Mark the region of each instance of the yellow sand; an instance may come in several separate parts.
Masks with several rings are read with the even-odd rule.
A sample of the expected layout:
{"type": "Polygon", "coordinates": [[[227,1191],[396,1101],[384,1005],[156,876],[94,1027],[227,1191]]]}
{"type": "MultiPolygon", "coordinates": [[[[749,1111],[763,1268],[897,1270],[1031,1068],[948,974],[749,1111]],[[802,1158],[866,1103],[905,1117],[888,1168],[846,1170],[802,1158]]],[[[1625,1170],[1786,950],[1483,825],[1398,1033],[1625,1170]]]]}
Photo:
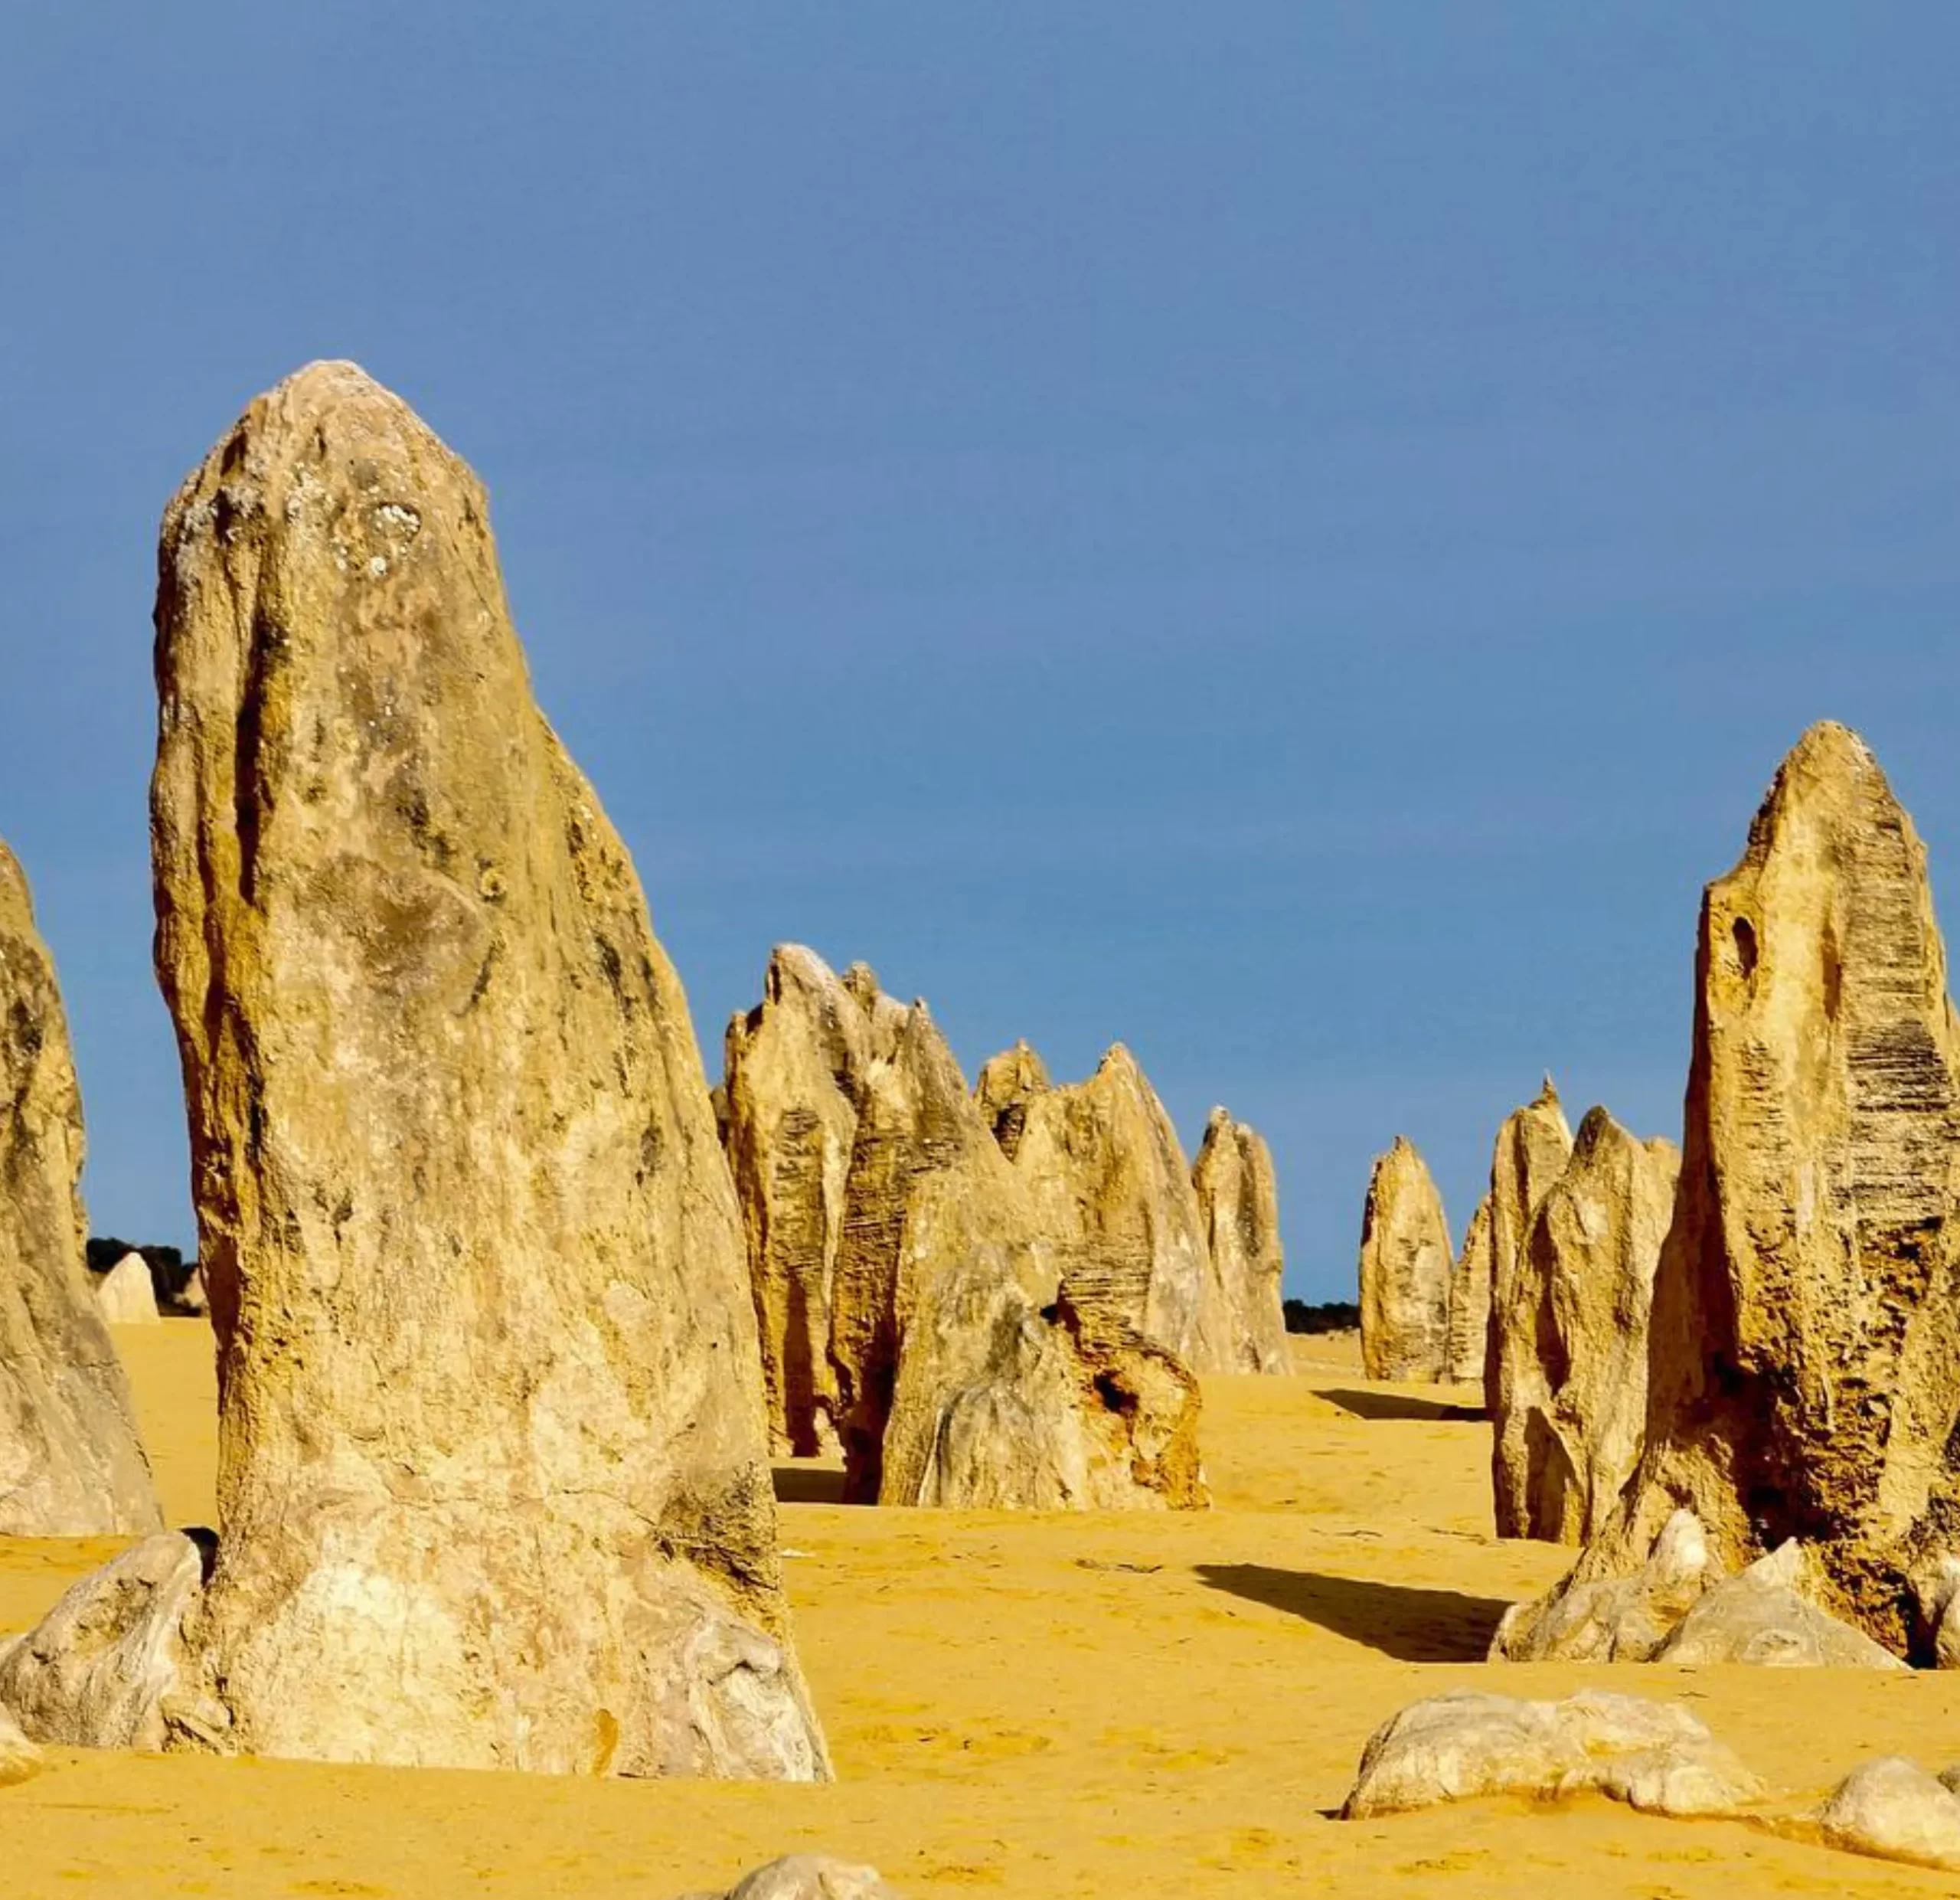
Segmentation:
{"type": "MultiPolygon", "coordinates": [[[[1207,1515],[1063,1518],[855,1510],[816,1500],[786,1503],[782,1527],[801,1649],[831,1736],[840,1779],[826,1787],[617,1782],[58,1751],[51,1771],[0,1794],[0,1895],[514,1896],[663,1900],[799,1848],[871,1860],[910,1896],[1158,1896],[1526,1895],[1660,1897],[1952,1893],[1951,1879],[1847,1856],[1746,1826],[1647,1819],[1592,1797],[1557,1805],[1485,1801],[1358,1826],[1331,1820],[1369,1732],[1407,1701],[1455,1686],[1557,1695],[1586,1683],[1684,1699],[1775,1784],[1818,1790],[1869,1754],[1903,1751],[1935,1768],[1960,1758],[1960,1676],[1478,1665],[1501,1606],[1558,1575],[1560,1552],[1488,1537],[1487,1427],[1451,1411],[1474,1396],[1458,1388],[1365,1386],[1350,1349],[1307,1347],[1296,1378],[1214,1381],[1206,1392],[1207,1461],[1219,1507],[1207,1515]]],[[[208,1336],[196,1322],[121,1330],[168,1509],[181,1522],[208,1521],[214,1432],[208,1336]]],[[[112,1545],[0,1542],[0,1630],[22,1627],[112,1545]]],[[[782,1472],[786,1497],[818,1500],[835,1477],[802,1465],[782,1472]]]]}

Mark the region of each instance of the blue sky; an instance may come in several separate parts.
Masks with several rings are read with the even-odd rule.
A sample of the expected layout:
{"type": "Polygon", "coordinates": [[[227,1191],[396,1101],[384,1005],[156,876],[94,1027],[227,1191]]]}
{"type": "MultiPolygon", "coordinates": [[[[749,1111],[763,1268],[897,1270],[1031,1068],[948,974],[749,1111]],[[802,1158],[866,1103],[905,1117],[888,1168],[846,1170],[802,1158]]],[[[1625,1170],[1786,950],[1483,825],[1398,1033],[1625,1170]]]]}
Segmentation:
{"type": "Polygon", "coordinates": [[[26,862],[66,985],[90,1119],[95,1224],[133,1237],[191,1241],[175,1050],[151,976],[144,794],[154,732],[149,626],[156,520],[171,490],[253,394],[312,357],[351,355],[407,397],[485,477],[539,695],[632,845],[710,1061],[779,939],[872,962],[897,993],[926,995],[966,1065],[1024,1034],[1066,1075],[1128,1041],[1191,1141],[1218,1100],[1267,1132],[1279,1165],[1293,1292],[1347,1293],[1370,1158],[1401,1130],[1429,1155],[1460,1231],[1501,1116],[1553,1068],[1574,1114],[1599,1099],[1642,1132],[1678,1132],[1698,887],[1729,865],[1780,753],[1817,716],[1864,729],[1931,842],[1937,885],[1958,855],[1960,335],[1960,12],[1945,5],[77,5],[18,10],[0,33],[0,560],[8,677],[0,701],[0,828],[26,862]]]}

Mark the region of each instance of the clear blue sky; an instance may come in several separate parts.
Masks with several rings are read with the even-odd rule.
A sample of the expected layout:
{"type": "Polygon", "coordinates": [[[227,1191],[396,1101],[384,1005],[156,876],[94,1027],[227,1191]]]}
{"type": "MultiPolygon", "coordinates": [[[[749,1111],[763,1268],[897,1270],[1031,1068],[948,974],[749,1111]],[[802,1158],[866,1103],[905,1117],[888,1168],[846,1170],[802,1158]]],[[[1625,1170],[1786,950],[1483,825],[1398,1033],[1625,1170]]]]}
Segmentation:
{"type": "Polygon", "coordinates": [[[169,492],[253,393],[315,356],[351,355],[408,397],[485,477],[539,695],[630,842],[709,1056],[786,937],[928,996],[967,1065],[1024,1034],[1066,1075],[1129,1041],[1191,1140],[1214,1100],[1263,1127],[1278,1155],[1294,1292],[1347,1293],[1370,1157],[1403,1130],[1431,1157],[1460,1231],[1500,1117],[1553,1068],[1574,1112],[1599,1099],[1642,1132],[1677,1132],[1698,886],[1728,866],[1781,751],[1818,715],[1864,729],[1933,845],[1936,877],[1959,881],[1960,8],[1903,5],[1014,4],[200,5],[15,7],[0,32],[0,554],[6,659],[0,825],[28,865],[64,977],[83,1073],[97,1228],[191,1240],[175,1051],[151,976],[144,794],[154,732],[149,630],[156,520],[169,492]]]}

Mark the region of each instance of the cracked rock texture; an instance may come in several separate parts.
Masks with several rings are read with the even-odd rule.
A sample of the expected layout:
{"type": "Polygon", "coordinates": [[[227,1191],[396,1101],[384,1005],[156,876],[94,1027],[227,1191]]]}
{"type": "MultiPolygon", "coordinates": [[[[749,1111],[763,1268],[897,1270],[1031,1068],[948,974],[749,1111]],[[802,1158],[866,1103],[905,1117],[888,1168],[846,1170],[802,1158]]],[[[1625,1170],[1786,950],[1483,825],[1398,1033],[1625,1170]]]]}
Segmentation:
{"type": "Polygon", "coordinates": [[[1412,1144],[1400,1136],[1374,1163],[1365,1201],[1359,1262],[1361,1346],[1364,1371],[1370,1378],[1420,1381],[1441,1378],[1447,1362],[1452,1258],[1450,1240],[1440,1197],[1426,1165],[1412,1144]]]}
{"type": "MultiPolygon", "coordinates": [[[[1538,1097],[1512,1113],[1501,1125],[1494,1146],[1491,1186],[1491,1313],[1483,1372],[1486,1408],[1494,1418],[1501,1407],[1501,1391],[1527,1378],[1537,1354],[1536,1339],[1498,1323],[1497,1316],[1514,1309],[1526,1238],[1537,1208],[1570,1161],[1573,1142],[1554,1084],[1547,1074],[1538,1097]]],[[[1501,1500],[1505,1490],[1494,1452],[1494,1490],[1501,1500]]]]}
{"type": "Polygon", "coordinates": [[[830,1359],[833,1284],[844,1221],[846,1183],[872,1059],[890,1059],[907,1012],[879,991],[874,975],[860,964],[840,979],[812,950],[787,943],[772,953],[760,1005],[730,1022],[724,1042],[724,1133],[743,1216],[772,1430],[777,1448],[802,1457],[838,1450],[838,1388],[830,1359]]]}
{"type": "Polygon", "coordinates": [[[1195,1379],[1177,1359],[1112,1314],[1082,1313],[1063,1282],[1057,1248],[1020,1173],[999,1146],[926,1007],[913,1004],[890,1056],[871,1064],[845,1189],[846,1219],[835,1273],[831,1344],[851,1498],[886,1503],[1049,1509],[1194,1506],[1207,1502],[1195,1444],[1199,1405],[1195,1379]]]}
{"type": "Polygon", "coordinates": [[[1031,1091],[1021,1098],[1011,1159],[1043,1233],[1054,1243],[1070,1300],[1091,1330],[1111,1336],[1139,1334],[1197,1373],[1240,1370],[1230,1298],[1210,1249],[1190,1169],[1168,1114],[1129,1051],[1119,1043],[1109,1048],[1092,1077],[1082,1083],[1031,1091]]]}
{"type": "Polygon", "coordinates": [[[219,1545],[158,1673],[175,1679],[154,1702],[169,1745],[332,1760],[602,1773],[821,1777],[827,1762],[794,1654],[780,1579],[756,1338],[737,1208],[685,1004],[623,847],[533,701],[476,479],[400,401],[349,364],[315,364],[254,402],[172,502],[163,525],[156,620],[161,737],[152,794],[158,968],[184,1064],[201,1250],[219,1354],[219,1545]]]}
{"type": "Polygon", "coordinates": [[[1285,1257],[1280,1235],[1276,1176],[1269,1146],[1256,1131],[1219,1107],[1213,1109],[1192,1172],[1204,1232],[1224,1308],[1223,1347],[1233,1372],[1279,1375],[1289,1371],[1282,1289],[1285,1257]]]}
{"type": "Polygon", "coordinates": [[[1024,1039],[993,1057],[983,1065],[975,1086],[974,1096],[982,1118],[1008,1157],[1012,1160],[1018,1148],[1025,1121],[1026,1105],[1029,1100],[1054,1086],[1038,1053],[1024,1039]]]}
{"type": "Polygon", "coordinates": [[[1639,1141],[1596,1107],[1583,1120],[1568,1164],[1540,1199],[1506,1283],[1504,1301],[1491,1310],[1498,1378],[1491,1406],[1497,1532],[1577,1545],[1596,1532],[1612,1510],[1641,1453],[1645,1414],[1649,1313],[1655,1272],[1672,1211],[1680,1157],[1671,1143],[1639,1141]]]}
{"type": "Polygon", "coordinates": [[[127,1385],[98,1305],[84,1255],[87,1225],[79,1190],[84,1149],[81,1105],[63,1008],[51,958],[36,925],[27,881],[11,852],[0,844],[0,1091],[6,1113],[0,1119],[0,1535],[31,1537],[103,1535],[150,1531],[161,1521],[127,1385]]]}
{"type": "Polygon", "coordinates": [[[1922,844],[1874,759],[1857,734],[1826,724],[1807,731],[1779,771],[1736,869],[1707,888],[1698,934],[1696,1011],[1680,1195],[1654,1287],[1646,1448],[1621,1503],[1551,1598],[1526,1614],[1519,1636],[1557,1620],[1561,1598],[1638,1571],[1664,1523],[1685,1507],[1704,1526],[1716,1575],[1730,1573],[1794,1539],[1815,1565],[1817,1607],[1857,1627],[1896,1656],[1932,1647],[1928,1609],[1942,1599],[1960,1532],[1960,1277],[1955,1262],[1955,1034],[1922,844]]]}
{"type": "Polygon", "coordinates": [[[1452,1382],[1481,1383],[1484,1376],[1491,1309],[1492,1260],[1491,1196],[1487,1192],[1474,1212],[1451,1278],[1446,1375],[1452,1382]]]}

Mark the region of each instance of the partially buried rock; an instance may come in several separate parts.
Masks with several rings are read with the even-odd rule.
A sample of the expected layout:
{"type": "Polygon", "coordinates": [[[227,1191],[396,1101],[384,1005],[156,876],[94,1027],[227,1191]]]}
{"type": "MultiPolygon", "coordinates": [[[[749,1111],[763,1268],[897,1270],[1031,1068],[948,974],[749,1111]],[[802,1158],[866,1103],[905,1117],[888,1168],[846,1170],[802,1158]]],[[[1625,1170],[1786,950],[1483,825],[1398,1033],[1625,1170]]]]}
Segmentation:
{"type": "Polygon", "coordinates": [[[28,1780],[46,1764],[42,1751],[24,1734],[4,1707],[0,1707],[0,1787],[28,1780]]]}
{"type": "Polygon", "coordinates": [[[1641,1453],[1645,1413],[1648,1323],[1653,1279],[1672,1211],[1679,1159],[1671,1143],[1638,1141],[1599,1107],[1585,1117],[1568,1164],[1540,1199],[1491,1320],[1498,1378],[1487,1396],[1493,1426],[1495,1514],[1498,1535],[1578,1544],[1596,1531],[1613,1507],[1641,1453]]]}
{"type": "Polygon", "coordinates": [[[821,1777],[827,1764],[792,1650],[779,1572],[756,1339],[737,1209],[686,1009],[623,847],[533,702],[475,479],[400,401],[349,365],[314,365],[254,404],[172,502],[164,524],[156,621],[161,744],[152,796],[158,966],[185,1066],[201,1244],[219,1353],[220,1535],[214,1565],[185,1607],[163,1586],[93,1619],[70,1648],[44,1627],[7,1699],[72,1741],[113,1738],[49,1692],[89,1649],[125,1640],[157,1660],[154,1693],[118,1723],[161,1722],[168,1745],[334,1760],[598,1773],[821,1777]]]}
{"type": "Polygon", "coordinates": [[[1282,1287],[1285,1257],[1280,1235],[1276,1177],[1270,1150],[1256,1130],[1234,1120],[1222,1107],[1213,1110],[1191,1173],[1215,1274],[1225,1303],[1223,1349],[1231,1362],[1227,1369],[1250,1373],[1282,1374],[1289,1369],[1282,1287]]]}
{"type": "Polygon", "coordinates": [[[1711,1585],[1719,1580],[1704,1529],[1692,1512],[1682,1509],[1672,1514],[1641,1568],[1628,1575],[1600,1580],[1583,1588],[1557,1592],[1543,1606],[1514,1605],[1506,1611],[1493,1638],[1489,1660],[1525,1661],[1557,1658],[1579,1661],[1642,1661],[1650,1660],[1711,1585]]]}
{"type": "Polygon", "coordinates": [[[1452,1256],[1441,1199],[1421,1156],[1406,1139],[1398,1136],[1392,1147],[1374,1163],[1364,1206],[1359,1262],[1361,1346],[1364,1371],[1370,1379],[1436,1380],[1442,1375],[1447,1356],[1452,1256]]]}
{"type": "Polygon", "coordinates": [[[84,1147],[80,1100],[53,961],[36,926],[27,881],[12,853],[0,844],[0,1535],[46,1537],[121,1535],[152,1530],[161,1521],[126,1382],[96,1303],[84,1254],[87,1230],[79,1190],[84,1147]]]}
{"type": "Polygon", "coordinates": [[[1560,1702],[1531,1702],[1464,1691],[1429,1698],[1401,1711],[1370,1738],[1343,1812],[1344,1819],[1365,1819],[1453,1800],[1503,1794],[1558,1796],[1594,1790],[1648,1812],[1684,1816],[1728,1815],[1762,1797],[1763,1784],[1690,1712],[1677,1705],[1587,1691],[1560,1702]]]}
{"type": "Polygon", "coordinates": [[[1454,1382],[1481,1383],[1484,1375],[1490,1313],[1493,1249],[1491,1197],[1488,1192],[1473,1213],[1450,1282],[1447,1375],[1454,1382]]]}
{"type": "Polygon", "coordinates": [[[1904,1758],[1889,1756],[1864,1764],[1847,1777],[1826,1800],[1815,1816],[1819,1831],[1826,1843],[1844,1850],[1917,1866],[1960,1872],[1960,1798],[1952,1790],[1960,1771],[1949,1770],[1938,1779],[1904,1758]]]}
{"type": "Polygon", "coordinates": [[[1736,1663],[1774,1666],[1824,1666],[1903,1670],[1906,1664],[1857,1628],[1827,1614],[1813,1599],[1822,1581],[1805,1547],[1793,1540],[1736,1574],[1710,1584],[1653,1653],[1653,1660],[1685,1666],[1736,1663]]]}
{"type": "Polygon", "coordinates": [[[1867,747],[1841,726],[1808,731],[1779,770],[1735,871],[1709,887],[1703,904],[1681,1194],[1653,1293],[1647,1445],[1619,1506],[1550,1598],[1513,1621],[1510,1653],[1550,1654],[1553,1628],[1598,1622],[1599,1611],[1571,1609],[1639,1572],[1663,1526],[1685,1508],[1702,1526],[1717,1578],[1795,1539],[1805,1547],[1816,1607],[1856,1626],[1894,1656],[1935,1649],[1931,1610],[1945,1593],[1960,1503],[1960,1254],[1953,1216],[1960,1137],[1960,1087],[1945,960],[1918,838],[1867,747]]]}
{"type": "Polygon", "coordinates": [[[160,1320],[149,1264],[138,1253],[128,1253],[96,1281],[96,1290],[98,1305],[104,1319],[114,1324],[156,1324],[160,1320]]]}
{"type": "Polygon", "coordinates": [[[798,1855],[782,1858],[752,1872],[727,1892],[719,1895],[703,1892],[682,1896],[681,1900],[900,1900],[897,1891],[883,1881],[874,1869],[815,1855],[798,1855]]]}
{"type": "Polygon", "coordinates": [[[222,1727],[227,1718],[215,1703],[201,1722],[187,1698],[183,1645],[185,1619],[198,1604],[211,1552],[209,1539],[162,1531],[141,1540],[108,1565],[72,1584],[39,1625],[0,1653],[0,1705],[10,1709],[27,1732],[44,1741],[70,1745],[152,1751],[165,1747],[174,1724],[222,1727]]]}

